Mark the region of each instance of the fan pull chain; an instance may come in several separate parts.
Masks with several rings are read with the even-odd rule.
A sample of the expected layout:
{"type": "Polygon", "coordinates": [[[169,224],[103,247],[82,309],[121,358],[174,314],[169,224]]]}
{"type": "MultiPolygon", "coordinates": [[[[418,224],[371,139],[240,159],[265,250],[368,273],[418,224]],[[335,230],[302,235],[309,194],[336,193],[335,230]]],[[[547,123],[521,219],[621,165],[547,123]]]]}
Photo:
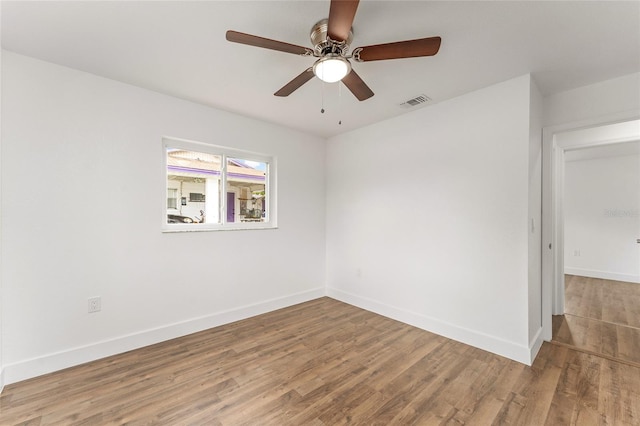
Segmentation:
{"type": "Polygon", "coordinates": [[[324,100],[325,82],[323,81],[321,81],[321,109],[320,111],[323,115],[325,111],[324,108],[324,100]]]}
{"type": "MultiPolygon", "coordinates": [[[[338,83],[339,100],[338,98],[338,109],[339,117],[340,117],[341,117],[342,113],[342,83],[340,80],[338,83]]],[[[338,124],[341,125],[342,125],[342,120],[339,118],[339,120],[338,124]]]]}

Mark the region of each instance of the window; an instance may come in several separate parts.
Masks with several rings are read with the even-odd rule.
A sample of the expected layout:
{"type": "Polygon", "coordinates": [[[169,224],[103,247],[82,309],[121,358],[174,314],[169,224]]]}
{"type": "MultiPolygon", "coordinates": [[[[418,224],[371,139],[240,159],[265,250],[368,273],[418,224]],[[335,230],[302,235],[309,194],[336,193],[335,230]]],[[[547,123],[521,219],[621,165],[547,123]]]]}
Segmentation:
{"type": "Polygon", "coordinates": [[[167,202],[163,209],[163,230],[168,231],[181,231],[268,228],[275,228],[275,211],[274,182],[275,170],[273,157],[224,147],[172,139],[163,139],[166,179],[167,202]]]}
{"type": "Polygon", "coordinates": [[[167,193],[167,209],[171,210],[173,209],[177,209],[177,189],[172,188],[168,188],[167,193]]]}
{"type": "Polygon", "coordinates": [[[189,193],[189,201],[192,202],[204,202],[205,200],[205,194],[199,193],[189,193]]]}

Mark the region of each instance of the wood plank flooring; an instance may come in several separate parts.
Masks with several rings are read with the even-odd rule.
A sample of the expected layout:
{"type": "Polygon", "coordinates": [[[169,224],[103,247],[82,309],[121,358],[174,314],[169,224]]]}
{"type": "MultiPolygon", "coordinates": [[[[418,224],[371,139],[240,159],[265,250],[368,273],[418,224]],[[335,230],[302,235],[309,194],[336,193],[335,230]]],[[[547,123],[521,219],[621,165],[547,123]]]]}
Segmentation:
{"type": "Polygon", "coordinates": [[[640,367],[640,284],[566,275],[565,280],[565,315],[553,317],[553,340],[558,343],[591,353],[597,354],[640,367]]]}
{"type": "Polygon", "coordinates": [[[581,350],[619,360],[640,367],[640,329],[567,314],[563,316],[553,316],[553,341],[568,345],[581,350]]]}
{"type": "Polygon", "coordinates": [[[633,327],[640,328],[640,284],[570,275],[565,275],[565,313],[572,315],[633,327]]]}
{"type": "Polygon", "coordinates": [[[640,368],[545,342],[532,368],[486,352],[328,298],[320,299],[7,386],[0,397],[0,425],[313,425],[413,425],[450,424],[503,425],[640,425],[640,368]]]}

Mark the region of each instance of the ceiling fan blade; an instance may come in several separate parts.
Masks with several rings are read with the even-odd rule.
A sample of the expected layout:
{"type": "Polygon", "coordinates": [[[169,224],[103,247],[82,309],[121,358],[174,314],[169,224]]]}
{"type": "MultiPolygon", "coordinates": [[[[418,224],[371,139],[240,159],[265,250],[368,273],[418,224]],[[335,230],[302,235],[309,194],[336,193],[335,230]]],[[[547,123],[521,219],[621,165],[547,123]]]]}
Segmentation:
{"type": "Polygon", "coordinates": [[[288,96],[307,82],[314,77],[313,68],[308,68],[284,86],[281,89],[274,93],[275,96],[284,97],[288,96]]]}
{"type": "Polygon", "coordinates": [[[420,39],[411,40],[382,44],[367,46],[354,49],[354,60],[362,62],[416,57],[431,56],[436,54],[440,48],[441,40],[440,36],[420,39]]]}
{"type": "Polygon", "coordinates": [[[257,47],[280,51],[288,53],[303,55],[313,54],[313,51],[309,48],[304,47],[283,42],[252,35],[230,30],[226,32],[226,39],[231,42],[239,43],[257,47]]]}
{"type": "Polygon", "coordinates": [[[345,85],[354,95],[359,101],[363,101],[373,96],[374,94],[371,89],[367,86],[357,73],[352,69],[350,73],[341,80],[345,85]]]}
{"type": "Polygon", "coordinates": [[[349,36],[359,2],[359,0],[331,0],[327,33],[332,40],[340,42],[347,40],[349,36]]]}

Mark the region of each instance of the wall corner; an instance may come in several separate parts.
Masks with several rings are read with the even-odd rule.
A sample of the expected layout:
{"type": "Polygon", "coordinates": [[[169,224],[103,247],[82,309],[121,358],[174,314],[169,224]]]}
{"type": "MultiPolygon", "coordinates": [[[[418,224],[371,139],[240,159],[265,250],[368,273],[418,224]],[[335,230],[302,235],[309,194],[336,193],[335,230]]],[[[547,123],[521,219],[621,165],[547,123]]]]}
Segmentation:
{"type": "MultiPolygon", "coordinates": [[[[2,63],[1,32],[0,35],[0,394],[4,387],[4,375],[3,352],[3,310],[2,308],[3,304],[2,291],[3,287],[2,282],[2,240],[2,179],[2,160],[1,155],[2,149],[2,113],[1,109],[2,101],[2,63]]],[[[2,2],[0,2],[0,21],[2,14],[2,2]]]]}
{"type": "Polygon", "coordinates": [[[541,333],[543,323],[542,294],[542,153],[542,128],[543,100],[542,95],[534,79],[530,78],[529,90],[529,140],[528,163],[529,167],[528,200],[528,315],[528,338],[531,343],[532,362],[542,342],[541,333]]]}

